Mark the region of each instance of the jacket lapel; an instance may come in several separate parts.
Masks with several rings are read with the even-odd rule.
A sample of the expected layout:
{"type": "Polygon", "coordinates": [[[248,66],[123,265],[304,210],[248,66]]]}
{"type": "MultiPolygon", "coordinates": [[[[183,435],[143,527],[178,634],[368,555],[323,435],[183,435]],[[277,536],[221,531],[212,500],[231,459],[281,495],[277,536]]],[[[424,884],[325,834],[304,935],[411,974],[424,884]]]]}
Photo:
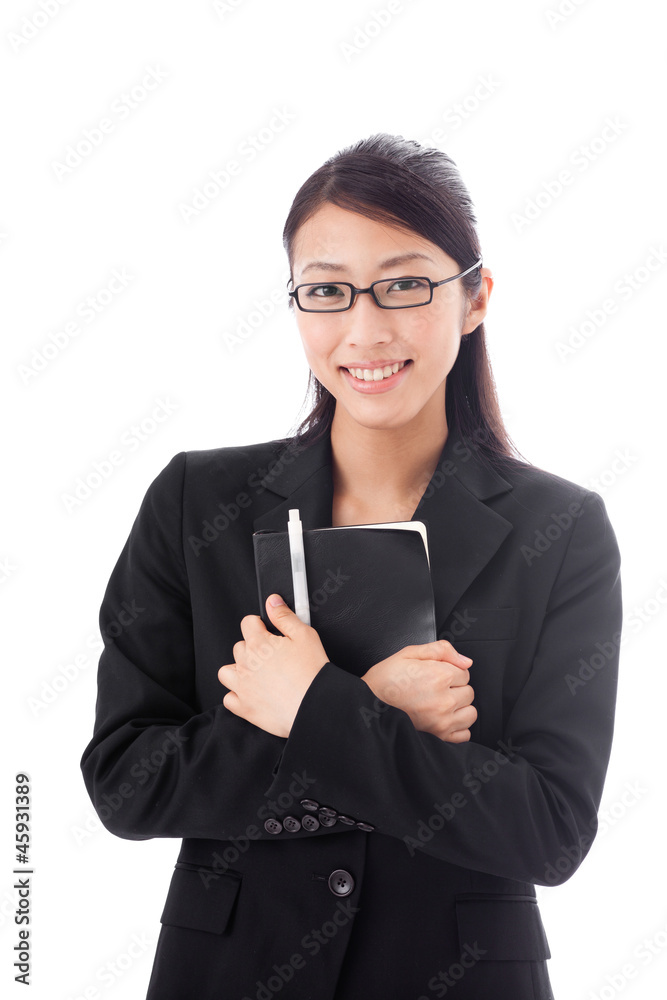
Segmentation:
{"type": "MultiPolygon", "coordinates": [[[[495,554],[512,529],[510,522],[488,506],[484,501],[512,489],[512,485],[484,461],[474,443],[465,441],[457,429],[451,427],[434,473],[411,519],[423,521],[427,527],[432,582],[437,613],[437,629],[439,635],[458,601],[495,554]]],[[[318,441],[296,453],[291,461],[283,465],[279,474],[271,473],[261,481],[266,488],[266,504],[273,504],[253,521],[254,531],[264,529],[285,531],[289,508],[298,507],[304,529],[332,526],[333,485],[330,435],[327,431],[318,441]]]]}

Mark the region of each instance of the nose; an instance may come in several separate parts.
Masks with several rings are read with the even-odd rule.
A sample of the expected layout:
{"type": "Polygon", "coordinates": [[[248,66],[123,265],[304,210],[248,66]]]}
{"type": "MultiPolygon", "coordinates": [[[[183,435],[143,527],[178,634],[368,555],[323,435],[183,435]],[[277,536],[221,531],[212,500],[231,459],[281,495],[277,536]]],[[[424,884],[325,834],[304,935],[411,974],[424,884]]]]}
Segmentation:
{"type": "Polygon", "coordinates": [[[356,294],[352,308],[343,314],[346,318],[346,338],[350,344],[371,344],[391,340],[395,333],[395,327],[400,310],[391,310],[383,309],[377,305],[370,291],[356,294]]]}

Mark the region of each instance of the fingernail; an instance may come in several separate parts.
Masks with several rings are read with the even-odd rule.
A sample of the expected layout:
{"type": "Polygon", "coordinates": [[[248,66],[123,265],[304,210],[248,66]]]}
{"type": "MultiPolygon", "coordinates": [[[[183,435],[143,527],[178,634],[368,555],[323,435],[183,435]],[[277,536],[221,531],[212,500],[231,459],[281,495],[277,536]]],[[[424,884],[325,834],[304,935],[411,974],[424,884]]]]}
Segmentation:
{"type": "Polygon", "coordinates": [[[472,658],[465,656],[461,656],[461,659],[468,664],[472,664],[473,662],[472,658]]]}
{"type": "Polygon", "coordinates": [[[278,595],[271,595],[269,599],[269,604],[274,607],[285,604],[282,598],[278,595]]]}

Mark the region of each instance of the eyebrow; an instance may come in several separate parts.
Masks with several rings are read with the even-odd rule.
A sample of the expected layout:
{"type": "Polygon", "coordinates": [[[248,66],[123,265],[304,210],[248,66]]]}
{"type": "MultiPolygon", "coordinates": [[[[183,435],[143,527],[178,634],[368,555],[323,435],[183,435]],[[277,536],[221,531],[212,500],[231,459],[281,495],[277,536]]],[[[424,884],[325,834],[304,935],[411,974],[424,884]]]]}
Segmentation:
{"type": "MultiPolygon", "coordinates": [[[[434,263],[433,259],[425,254],[415,251],[387,258],[379,263],[379,270],[385,270],[415,260],[424,260],[434,263]]],[[[345,265],[334,262],[318,260],[309,263],[301,272],[303,276],[308,270],[319,269],[340,272],[344,272],[349,269],[345,265]]]]}

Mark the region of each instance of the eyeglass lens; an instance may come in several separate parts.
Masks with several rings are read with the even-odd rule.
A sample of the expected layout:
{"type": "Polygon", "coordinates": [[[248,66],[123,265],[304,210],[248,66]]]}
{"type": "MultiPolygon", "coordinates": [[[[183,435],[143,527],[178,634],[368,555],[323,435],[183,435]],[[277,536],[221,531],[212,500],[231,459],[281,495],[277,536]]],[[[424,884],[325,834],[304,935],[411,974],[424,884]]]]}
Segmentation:
{"type": "MultiPolygon", "coordinates": [[[[424,278],[414,277],[405,277],[400,279],[389,279],[374,284],[373,290],[379,303],[385,307],[394,308],[424,304],[428,303],[431,293],[429,284],[424,278]]],[[[336,283],[312,284],[300,287],[298,291],[299,304],[309,310],[323,311],[343,309],[350,306],[352,291],[348,285],[336,283]]]]}

